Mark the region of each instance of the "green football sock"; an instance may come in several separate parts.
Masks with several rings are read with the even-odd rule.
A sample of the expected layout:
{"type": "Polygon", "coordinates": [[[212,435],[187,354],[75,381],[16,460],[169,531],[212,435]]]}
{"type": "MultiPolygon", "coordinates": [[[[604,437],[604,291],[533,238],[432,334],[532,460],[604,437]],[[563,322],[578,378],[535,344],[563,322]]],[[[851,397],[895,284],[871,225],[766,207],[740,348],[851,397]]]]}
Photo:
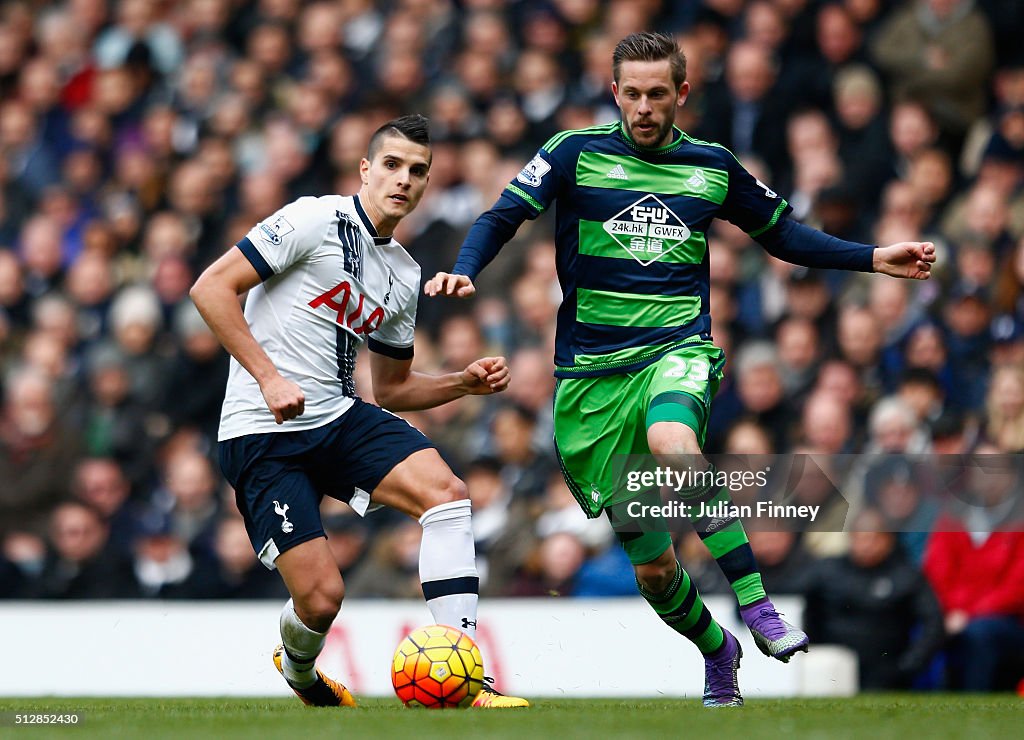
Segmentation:
{"type": "Polygon", "coordinates": [[[766,594],[760,573],[742,522],[737,518],[730,515],[720,516],[698,516],[703,507],[716,512],[723,503],[728,510],[733,504],[727,488],[719,487],[716,492],[713,484],[680,491],[680,495],[691,507],[689,518],[696,532],[717,562],[731,585],[741,607],[764,598],[766,594]]]}
{"type": "Polygon", "coordinates": [[[701,652],[706,655],[715,651],[723,644],[725,638],[722,628],[713,618],[700,597],[696,586],[677,561],[675,577],[669,587],[664,592],[653,594],[637,581],[638,590],[664,622],[673,629],[694,643],[701,652]]]}

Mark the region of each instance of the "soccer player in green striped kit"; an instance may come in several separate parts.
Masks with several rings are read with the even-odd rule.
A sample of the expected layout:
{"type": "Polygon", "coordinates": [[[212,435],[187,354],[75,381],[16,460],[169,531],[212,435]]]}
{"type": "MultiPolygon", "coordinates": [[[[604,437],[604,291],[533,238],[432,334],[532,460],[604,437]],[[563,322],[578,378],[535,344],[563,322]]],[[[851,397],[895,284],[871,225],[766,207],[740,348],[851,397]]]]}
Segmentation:
{"type": "MultiPolygon", "coordinates": [[[[725,357],[711,340],[707,233],[715,217],[737,224],[772,255],[799,265],[881,273],[902,278],[927,279],[936,256],[933,243],[909,242],[879,247],[840,240],[789,219],[790,205],[751,174],[721,145],[692,139],[673,125],[675,112],[687,98],[686,59],[670,36],[644,32],[625,37],[614,50],[612,92],[621,113],[621,122],[559,133],[548,141],[469,231],[452,273],[438,273],[425,286],[426,295],[472,296],[474,278],[523,223],[556,204],[557,269],[564,297],[558,316],[556,346],[555,443],[566,480],[588,517],[607,512],[618,526],[620,504],[630,496],[612,463],[617,455],[688,455],[700,460],[711,402],[721,378],[725,357]]],[[[668,531],[638,532],[617,526],[618,537],[635,568],[638,589],[666,624],[693,642],[705,658],[705,706],[741,706],[737,674],[742,653],[737,639],[714,620],[675,555],[668,531]]],[[[807,635],[781,619],[765,591],[741,521],[691,517],[693,525],[733,586],[742,617],[762,652],[784,662],[808,646],[807,635]]],[[[699,486],[679,492],[693,510],[728,499],[727,488],[699,486]]]]}

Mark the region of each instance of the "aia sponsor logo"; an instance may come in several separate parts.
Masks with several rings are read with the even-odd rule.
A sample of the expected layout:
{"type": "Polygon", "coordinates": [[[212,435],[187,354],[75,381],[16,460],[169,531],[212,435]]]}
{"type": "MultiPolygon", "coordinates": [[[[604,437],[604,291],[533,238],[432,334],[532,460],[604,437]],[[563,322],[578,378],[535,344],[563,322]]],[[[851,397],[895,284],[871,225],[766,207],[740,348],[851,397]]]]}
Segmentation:
{"type": "Polygon", "coordinates": [[[314,309],[325,307],[337,313],[335,319],[337,324],[344,326],[357,335],[368,335],[377,329],[383,323],[385,316],[383,308],[377,307],[364,317],[365,301],[365,296],[354,291],[350,283],[346,280],[310,301],[309,305],[314,309]]]}

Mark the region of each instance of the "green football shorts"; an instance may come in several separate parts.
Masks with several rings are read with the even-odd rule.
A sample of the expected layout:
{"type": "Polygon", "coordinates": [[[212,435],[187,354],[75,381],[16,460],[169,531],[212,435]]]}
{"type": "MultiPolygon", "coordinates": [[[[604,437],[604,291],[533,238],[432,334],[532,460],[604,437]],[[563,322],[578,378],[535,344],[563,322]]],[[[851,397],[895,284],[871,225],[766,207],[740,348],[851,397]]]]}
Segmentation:
{"type": "MultiPolygon", "coordinates": [[[[556,449],[565,479],[576,500],[591,519],[613,506],[616,513],[632,499],[645,499],[659,492],[633,493],[626,489],[624,456],[650,456],[646,429],[655,422],[670,421],[683,423],[693,429],[702,447],[705,441],[711,400],[719,387],[725,360],[724,353],[708,341],[686,345],[664,356],[654,363],[636,372],[594,377],[560,379],[557,384],[554,403],[554,425],[556,449]]],[[[616,531],[633,565],[649,562],[660,556],[672,541],[666,527],[660,527],[660,531],[616,531]]],[[[607,512],[615,525],[613,511],[607,512]]]]}

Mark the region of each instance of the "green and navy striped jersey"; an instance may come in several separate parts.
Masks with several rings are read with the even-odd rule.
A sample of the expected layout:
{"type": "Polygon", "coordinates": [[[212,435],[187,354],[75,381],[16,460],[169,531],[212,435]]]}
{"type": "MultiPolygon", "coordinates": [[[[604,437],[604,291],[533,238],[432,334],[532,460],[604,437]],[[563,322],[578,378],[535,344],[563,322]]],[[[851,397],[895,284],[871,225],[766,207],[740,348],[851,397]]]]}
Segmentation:
{"type": "MultiPolygon", "coordinates": [[[[684,343],[710,338],[708,232],[714,218],[727,219],[755,238],[772,227],[791,209],[785,200],[746,171],[733,155],[721,145],[696,140],[676,129],[672,143],[654,150],[637,147],[618,123],[558,133],[544,145],[507,188],[491,213],[500,212],[501,200],[512,199],[531,219],[556,204],[557,269],[564,297],[558,316],[555,360],[557,377],[570,377],[630,371],[646,365],[684,343]]],[[[482,267],[464,247],[453,272],[474,276],[482,267]]]]}

